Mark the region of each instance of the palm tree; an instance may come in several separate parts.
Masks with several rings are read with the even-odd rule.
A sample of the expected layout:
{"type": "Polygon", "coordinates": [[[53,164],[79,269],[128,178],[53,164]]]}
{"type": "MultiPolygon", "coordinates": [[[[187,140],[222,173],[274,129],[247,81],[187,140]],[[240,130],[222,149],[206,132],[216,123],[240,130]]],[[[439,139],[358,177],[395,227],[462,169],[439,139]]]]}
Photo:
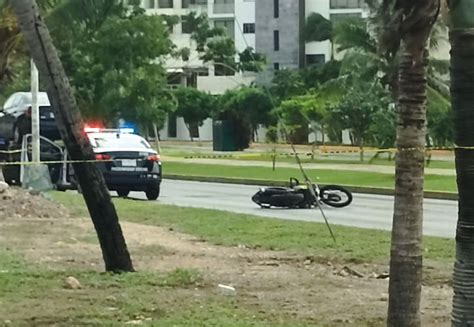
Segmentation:
{"type": "MultiPolygon", "coordinates": [[[[9,65],[12,57],[20,44],[21,37],[20,30],[17,25],[16,18],[11,8],[10,3],[13,0],[0,0],[0,83],[5,80],[10,80],[14,75],[14,73],[9,65]]],[[[39,8],[48,11],[58,4],[62,0],[38,0],[39,8]]]]}
{"type": "Polygon", "coordinates": [[[458,220],[456,236],[456,259],[454,267],[453,285],[454,291],[452,322],[452,326],[472,326],[474,322],[474,292],[473,288],[474,278],[474,236],[473,232],[474,220],[472,201],[472,193],[474,189],[474,153],[473,149],[474,141],[473,127],[474,123],[474,34],[474,19],[472,15],[474,4],[474,0],[452,0],[447,2],[450,6],[450,35],[452,48],[451,57],[451,80],[452,106],[454,114],[455,140],[457,147],[455,151],[459,202],[458,220]]]}
{"type": "Polygon", "coordinates": [[[7,2],[4,0],[0,2],[0,70],[0,82],[6,79],[11,79],[12,73],[9,68],[9,64],[10,58],[13,52],[17,46],[19,42],[20,38],[20,33],[19,29],[16,24],[16,20],[13,13],[9,7],[7,2]]]}
{"type": "Polygon", "coordinates": [[[440,0],[409,1],[397,0],[384,0],[382,7],[387,19],[383,36],[384,43],[389,55],[395,55],[400,49],[399,62],[399,81],[397,143],[394,214],[393,218],[389,289],[388,326],[420,326],[420,308],[422,273],[422,229],[423,207],[424,153],[426,130],[427,59],[428,55],[427,47],[430,34],[435,23],[440,9],[440,0]]]}

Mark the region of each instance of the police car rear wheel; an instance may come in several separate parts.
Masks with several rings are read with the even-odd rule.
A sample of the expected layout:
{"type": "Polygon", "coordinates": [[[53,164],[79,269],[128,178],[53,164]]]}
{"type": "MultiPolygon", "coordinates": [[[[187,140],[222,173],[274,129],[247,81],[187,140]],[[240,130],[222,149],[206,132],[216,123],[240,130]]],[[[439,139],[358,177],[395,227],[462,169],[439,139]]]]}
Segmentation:
{"type": "Polygon", "coordinates": [[[130,191],[128,190],[117,190],[117,193],[119,197],[127,197],[129,195],[130,191]]]}
{"type": "Polygon", "coordinates": [[[148,200],[154,200],[158,199],[160,192],[160,188],[158,187],[151,187],[145,192],[148,200]]]}

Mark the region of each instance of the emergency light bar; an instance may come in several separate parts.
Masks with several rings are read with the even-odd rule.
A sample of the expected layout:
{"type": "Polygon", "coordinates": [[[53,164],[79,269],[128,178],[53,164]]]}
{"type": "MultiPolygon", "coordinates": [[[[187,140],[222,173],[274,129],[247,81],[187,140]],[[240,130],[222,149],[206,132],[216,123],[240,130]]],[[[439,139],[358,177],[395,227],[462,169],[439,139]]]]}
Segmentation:
{"type": "Polygon", "coordinates": [[[84,130],[87,133],[99,133],[106,132],[113,133],[128,134],[132,134],[134,133],[134,129],[130,128],[110,129],[94,127],[85,127],[84,130]]]}

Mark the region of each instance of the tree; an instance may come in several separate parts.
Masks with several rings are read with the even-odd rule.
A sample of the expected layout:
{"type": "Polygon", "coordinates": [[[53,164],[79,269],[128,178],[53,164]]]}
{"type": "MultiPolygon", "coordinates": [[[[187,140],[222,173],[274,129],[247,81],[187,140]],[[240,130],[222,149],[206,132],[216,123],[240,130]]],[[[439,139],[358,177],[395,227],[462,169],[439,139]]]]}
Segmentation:
{"type": "Polygon", "coordinates": [[[192,134],[193,126],[196,128],[203,125],[205,119],[212,117],[217,110],[216,105],[217,100],[211,94],[200,91],[194,88],[190,88],[181,87],[174,91],[174,95],[177,101],[177,108],[176,115],[183,118],[189,133],[191,141],[193,141],[193,132],[192,134]]]}
{"type": "Polygon", "coordinates": [[[199,54],[199,58],[205,63],[219,64],[226,69],[233,72],[238,71],[244,72],[245,71],[257,72],[263,70],[266,63],[265,56],[255,52],[253,48],[249,47],[239,53],[236,48],[234,40],[228,36],[224,29],[217,27],[211,27],[209,20],[206,14],[197,15],[197,12],[192,12],[182,18],[183,22],[187,29],[192,31],[191,38],[196,44],[196,50],[199,54]],[[239,59],[238,63],[235,59],[237,55],[239,59]]]}
{"type": "Polygon", "coordinates": [[[452,145],[454,140],[451,104],[448,98],[443,96],[438,92],[429,87],[428,88],[427,110],[428,126],[428,145],[437,147],[450,146],[452,145]]]}
{"type": "Polygon", "coordinates": [[[474,218],[472,206],[472,191],[474,187],[473,165],[474,161],[474,136],[472,127],[474,123],[474,99],[472,95],[474,91],[474,68],[474,20],[472,14],[474,7],[474,0],[452,0],[448,2],[450,9],[450,35],[452,48],[451,57],[451,81],[452,105],[454,116],[455,143],[457,147],[455,150],[459,206],[456,236],[456,258],[454,268],[453,282],[454,294],[452,316],[452,326],[471,326],[474,321],[474,294],[472,290],[472,284],[474,280],[474,239],[472,231],[474,224],[474,218]]]}
{"type": "Polygon", "coordinates": [[[378,83],[371,85],[361,82],[360,88],[355,88],[349,89],[338,104],[332,107],[331,114],[333,120],[338,122],[342,128],[350,130],[355,144],[359,145],[360,151],[360,160],[364,161],[364,145],[370,142],[369,138],[373,137],[373,126],[377,123],[376,119],[379,112],[389,107],[390,99],[378,83]]]}
{"type": "Polygon", "coordinates": [[[427,72],[426,67],[428,38],[435,23],[440,9],[440,0],[417,1],[385,0],[381,6],[387,18],[385,29],[384,40],[389,41],[387,50],[393,57],[402,46],[399,58],[399,75],[400,87],[398,101],[397,150],[395,184],[395,196],[390,263],[389,300],[387,325],[392,326],[420,326],[421,320],[420,308],[422,273],[422,240],[424,157],[426,130],[426,112],[427,72]]]}
{"type": "Polygon", "coordinates": [[[66,75],[60,62],[58,54],[52,42],[48,29],[40,15],[35,1],[27,0],[16,0],[10,4],[14,9],[23,34],[29,47],[32,56],[40,72],[49,85],[48,92],[61,136],[72,160],[83,161],[73,164],[75,172],[97,233],[102,250],[106,271],[129,272],[134,270],[113,203],[102,175],[95,165],[84,161],[94,159],[94,153],[86,135],[83,131],[83,122],[66,75]]]}
{"type": "Polygon", "coordinates": [[[307,89],[304,82],[303,78],[298,70],[285,70],[276,71],[274,79],[272,80],[271,93],[280,101],[287,99],[292,96],[302,95],[306,93],[307,89]]]}
{"type": "MultiPolygon", "coordinates": [[[[18,28],[16,18],[9,5],[12,0],[0,0],[0,83],[10,82],[15,75],[15,71],[13,71],[11,65],[12,59],[17,53],[21,46],[21,36],[19,26],[18,28]]],[[[38,0],[38,6],[46,12],[56,5],[59,0],[38,0]]]]}
{"type": "Polygon", "coordinates": [[[52,13],[48,21],[53,27],[53,36],[58,46],[67,71],[75,88],[81,110],[86,117],[114,121],[121,117],[135,122],[144,127],[152,125],[163,125],[166,115],[176,108],[174,98],[166,88],[167,78],[162,62],[164,58],[172,54],[175,48],[170,39],[166,21],[163,17],[146,15],[142,9],[135,7],[130,11],[123,1],[115,0],[100,0],[96,1],[82,0],[67,0],[52,13]]]}
{"type": "Polygon", "coordinates": [[[306,23],[304,29],[304,38],[306,42],[310,42],[314,41],[316,42],[320,42],[328,40],[331,44],[331,60],[335,59],[334,58],[333,25],[331,21],[327,19],[319,13],[312,13],[306,18],[306,23]]]}
{"type": "Polygon", "coordinates": [[[284,133],[290,142],[295,143],[308,143],[308,127],[311,122],[305,114],[307,103],[302,95],[298,97],[293,97],[283,101],[280,104],[275,110],[275,114],[279,117],[280,121],[284,124],[286,132],[284,133]]]}
{"type": "Polygon", "coordinates": [[[270,97],[264,89],[257,87],[249,87],[245,86],[238,89],[230,90],[225,93],[220,99],[221,109],[222,112],[235,113],[234,117],[239,117],[238,120],[250,127],[249,142],[256,133],[259,125],[269,125],[272,121],[271,110],[274,108],[270,97]]]}

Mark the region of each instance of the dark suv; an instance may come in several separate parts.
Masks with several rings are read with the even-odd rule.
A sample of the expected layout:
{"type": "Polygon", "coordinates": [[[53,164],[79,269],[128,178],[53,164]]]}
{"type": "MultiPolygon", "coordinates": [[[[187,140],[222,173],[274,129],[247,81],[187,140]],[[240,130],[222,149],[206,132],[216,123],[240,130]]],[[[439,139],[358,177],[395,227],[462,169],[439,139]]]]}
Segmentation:
{"type": "MultiPolygon", "coordinates": [[[[0,143],[8,143],[8,141],[12,141],[16,144],[20,145],[24,135],[31,133],[31,105],[32,101],[30,92],[17,92],[10,96],[4,105],[0,112],[0,143]]],[[[40,111],[40,134],[45,137],[53,141],[60,139],[60,137],[53,112],[46,92],[38,92],[38,103],[40,111]]]]}

